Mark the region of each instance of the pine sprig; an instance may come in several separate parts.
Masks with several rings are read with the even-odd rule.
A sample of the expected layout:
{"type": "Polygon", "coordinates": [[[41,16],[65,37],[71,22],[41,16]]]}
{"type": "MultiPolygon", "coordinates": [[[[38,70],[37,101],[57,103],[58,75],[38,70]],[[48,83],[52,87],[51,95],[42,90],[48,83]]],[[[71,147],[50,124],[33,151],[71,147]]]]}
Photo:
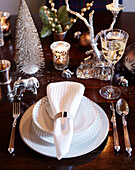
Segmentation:
{"type": "Polygon", "coordinates": [[[45,38],[47,36],[51,35],[52,32],[50,27],[46,26],[43,25],[42,29],[41,30],[41,38],[45,38]]]}

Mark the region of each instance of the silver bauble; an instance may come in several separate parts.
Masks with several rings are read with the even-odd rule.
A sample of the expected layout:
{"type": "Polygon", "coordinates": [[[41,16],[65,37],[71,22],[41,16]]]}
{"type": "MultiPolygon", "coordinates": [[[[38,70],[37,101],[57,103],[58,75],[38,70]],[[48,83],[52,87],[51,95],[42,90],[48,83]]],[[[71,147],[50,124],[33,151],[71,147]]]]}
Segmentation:
{"type": "Polygon", "coordinates": [[[127,47],[124,60],[124,66],[133,74],[135,74],[135,43],[133,44],[131,44],[131,45],[127,47]]]}

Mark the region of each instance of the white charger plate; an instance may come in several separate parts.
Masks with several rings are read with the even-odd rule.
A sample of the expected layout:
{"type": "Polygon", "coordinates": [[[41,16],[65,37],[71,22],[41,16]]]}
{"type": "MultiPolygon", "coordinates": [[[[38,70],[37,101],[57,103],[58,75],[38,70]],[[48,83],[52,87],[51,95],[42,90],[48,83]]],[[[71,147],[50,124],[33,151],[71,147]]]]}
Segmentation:
{"type": "MultiPolygon", "coordinates": [[[[74,133],[71,144],[76,144],[80,143],[85,142],[93,137],[97,134],[100,129],[102,122],[101,116],[96,107],[95,106],[94,102],[84,96],[83,97],[79,107],[74,120],[74,133]]],[[[53,143],[54,145],[54,140],[52,132],[53,130],[53,119],[51,119],[46,110],[46,107],[50,107],[50,105],[47,99],[47,97],[44,97],[35,104],[32,115],[32,130],[36,133],[38,137],[50,143],[53,143]],[[46,133],[49,132],[51,133],[46,133]]]]}
{"type": "MultiPolygon", "coordinates": [[[[19,127],[20,133],[22,139],[25,143],[27,145],[32,149],[37,152],[44,155],[52,157],[56,157],[56,153],[55,146],[52,144],[38,138],[35,134],[31,129],[32,114],[33,106],[33,104],[31,107],[27,109],[27,110],[22,117],[20,123],[19,127]]],[[[109,122],[108,118],[106,114],[101,107],[96,104],[95,105],[96,107],[100,113],[102,118],[102,125],[97,135],[92,138],[84,143],[77,144],[73,145],[70,146],[70,150],[69,151],[64,157],[65,158],[70,158],[80,156],[88,153],[92,151],[102,144],[102,143],[105,139],[108,133],[109,129],[109,122]]]]}

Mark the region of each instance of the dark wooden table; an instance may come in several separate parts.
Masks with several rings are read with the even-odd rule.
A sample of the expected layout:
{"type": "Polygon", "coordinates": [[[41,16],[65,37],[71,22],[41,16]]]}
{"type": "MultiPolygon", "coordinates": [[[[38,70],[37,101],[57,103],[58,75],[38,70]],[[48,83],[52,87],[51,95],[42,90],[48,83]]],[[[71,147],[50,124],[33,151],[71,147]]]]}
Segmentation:
{"type": "MultiPolygon", "coordinates": [[[[117,115],[118,130],[120,141],[121,149],[120,154],[115,154],[113,144],[112,124],[110,124],[109,132],[107,137],[103,143],[99,147],[93,151],[85,155],[71,159],[63,159],[59,161],[57,159],[48,157],[40,154],[34,151],[27,146],[23,141],[20,136],[19,131],[19,124],[20,118],[17,125],[15,145],[15,153],[11,156],[7,150],[8,146],[10,137],[12,121],[12,106],[13,100],[6,95],[10,92],[13,87],[13,84],[17,79],[20,75],[23,79],[31,76],[29,75],[24,75],[16,71],[14,59],[14,42],[15,30],[16,16],[11,16],[11,22],[12,34],[8,37],[5,38],[5,44],[3,48],[2,46],[0,59],[6,59],[10,60],[12,65],[10,73],[11,73],[12,81],[9,85],[0,86],[0,169],[29,169],[33,170],[46,169],[135,169],[135,110],[135,80],[134,76],[122,68],[122,66],[116,66],[116,74],[125,75],[129,81],[129,85],[128,88],[121,86],[119,86],[122,91],[121,98],[125,99],[128,103],[130,108],[130,112],[127,118],[128,124],[128,128],[132,146],[133,150],[131,158],[129,157],[125,151],[123,132],[121,118],[117,115]]],[[[21,115],[34,103],[46,95],[46,87],[49,83],[59,81],[63,81],[67,80],[61,77],[61,72],[54,69],[52,61],[52,54],[50,49],[50,45],[53,41],[53,37],[50,36],[41,40],[44,52],[44,56],[46,61],[46,65],[42,72],[33,75],[39,79],[40,85],[37,96],[34,96],[32,93],[28,92],[25,93],[21,103],[21,115]]],[[[103,81],[95,79],[77,79],[75,73],[69,81],[74,81],[79,82],[85,85],[85,96],[86,96],[101,106],[105,111],[110,120],[111,113],[109,107],[109,101],[102,98],[99,94],[99,89],[105,85],[110,83],[107,81],[103,81]]],[[[85,56],[84,51],[80,47],[78,41],[73,39],[74,32],[78,30],[83,31],[87,31],[87,27],[85,26],[83,22],[78,20],[67,34],[65,41],[69,42],[71,44],[70,55],[70,63],[69,68],[75,72],[80,63],[85,56]]],[[[135,42],[135,13],[120,13],[117,19],[116,27],[124,30],[128,32],[130,37],[128,41],[127,46],[135,42]]],[[[112,16],[109,12],[103,13],[96,12],[94,15],[94,22],[95,34],[101,30],[109,27],[112,20],[112,16]]],[[[39,32],[42,24],[39,17],[37,15],[33,16],[36,25],[39,32]]]]}

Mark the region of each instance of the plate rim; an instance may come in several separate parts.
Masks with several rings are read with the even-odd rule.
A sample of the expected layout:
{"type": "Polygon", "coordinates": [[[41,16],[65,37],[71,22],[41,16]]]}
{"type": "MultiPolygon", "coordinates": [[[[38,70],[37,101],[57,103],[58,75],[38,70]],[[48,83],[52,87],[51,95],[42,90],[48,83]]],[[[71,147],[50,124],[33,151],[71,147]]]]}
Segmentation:
{"type": "MultiPolygon", "coordinates": [[[[96,112],[96,116],[95,120],[92,124],[91,126],[84,130],[77,133],[74,133],[73,136],[72,140],[72,144],[77,144],[81,142],[85,142],[95,136],[99,131],[102,125],[102,118],[99,111],[98,110],[95,105],[95,103],[88,98],[84,96],[82,97],[84,98],[82,98],[85,105],[85,100],[87,100],[87,101],[92,103],[95,108],[96,112]],[[93,128],[96,129],[92,131],[92,134],[90,133],[93,128]],[[86,137],[85,137],[86,135],[84,133],[90,134],[86,137]],[[97,122],[99,126],[97,128],[97,122]],[[82,137],[79,137],[80,136],[82,137]],[[76,138],[78,139],[75,139],[76,138]]],[[[41,126],[41,128],[36,124],[35,123],[33,119],[32,122],[33,131],[35,131],[36,135],[43,140],[44,140],[50,143],[54,144],[53,137],[53,133],[49,133],[44,131],[42,128],[41,126]]],[[[42,105],[42,101],[43,99],[45,103],[46,96],[45,96],[36,103],[33,109],[34,111],[34,109],[38,104],[39,106],[37,107],[44,107],[40,105],[42,105]]],[[[33,117],[33,110],[32,112],[32,119],[33,117]]]]}
{"type": "MultiPolygon", "coordinates": [[[[41,131],[46,131],[48,133],[52,133],[53,135],[53,132],[49,132],[47,129],[47,131],[40,126],[38,122],[35,121],[35,118],[32,112],[32,116],[35,124],[41,131]]],[[[45,100],[43,101],[45,104],[45,101],[47,97],[47,96],[44,97],[40,99],[40,100],[36,102],[34,107],[33,110],[36,108],[37,105],[40,105],[39,108],[42,104],[42,100],[45,100]]],[[[95,107],[94,103],[89,99],[87,97],[83,96],[82,99],[84,100],[85,99],[92,103],[94,106],[95,107]]],[[[91,126],[94,124],[97,118],[97,113],[98,115],[97,110],[96,112],[95,119],[91,126]]],[[[88,129],[86,129],[84,130],[79,132],[75,132],[74,134],[78,134],[84,132],[86,130],[88,129]]],[[[47,112],[46,110],[46,114],[48,114],[47,112]]],[[[98,109],[94,109],[96,110],[98,109]]],[[[51,117],[50,119],[52,119],[51,117]]],[[[33,112],[34,112],[35,111],[33,111],[33,112]]],[[[48,116],[49,116],[50,115],[48,115],[48,116]]],[[[89,128],[90,128],[90,127],[89,126],[89,128]]]]}
{"type": "MultiPolygon", "coordinates": [[[[103,122],[103,123],[100,130],[96,136],[88,141],[84,142],[86,143],[79,144],[78,143],[78,147],[83,146],[81,145],[85,145],[87,144],[90,148],[90,146],[89,146],[91,141],[92,141],[92,139],[96,141],[96,139],[98,144],[91,149],[88,149],[87,147],[87,151],[83,152],[85,153],[78,154],[74,153],[74,155],[70,155],[70,151],[69,149],[69,153],[64,156],[63,158],[71,158],[80,156],[88,153],[92,151],[102,144],[103,141],[104,141],[108,134],[109,130],[109,120],[106,114],[102,108],[97,104],[95,103],[98,108],[100,109],[102,117],[104,117],[105,121],[105,122],[103,122]],[[98,141],[99,134],[100,136],[101,136],[102,140],[98,141]],[[106,122],[106,128],[102,126],[106,122]],[[99,133],[103,133],[104,130],[104,135],[102,135],[99,133]]],[[[41,152],[41,149],[40,151],[35,147],[34,148],[29,144],[33,142],[35,146],[36,144],[30,139],[25,139],[23,136],[25,136],[22,133],[23,120],[26,116],[26,113],[30,110],[28,109],[32,109],[33,105],[29,107],[23,115],[20,122],[19,127],[20,135],[25,144],[30,148],[35,151],[43,155],[45,155],[51,157],[55,157],[56,159],[56,154],[54,153],[53,155],[45,152],[41,152]],[[29,140],[31,142],[29,143],[28,140],[29,140]]],[[[31,116],[30,112],[28,116],[27,114],[27,119],[31,117],[31,116]]],[[[31,136],[28,133],[30,133],[30,131],[28,132],[27,130],[27,135],[31,136]]],[[[53,149],[55,149],[55,147],[56,146],[52,145],[53,149]]],[[[76,147],[77,145],[74,145],[74,147],[76,147]]],[[[37,138],[36,135],[35,138],[37,138]]],[[[73,146],[73,145],[71,146],[72,148],[73,146]]],[[[45,143],[47,143],[46,141],[45,143]]]]}

